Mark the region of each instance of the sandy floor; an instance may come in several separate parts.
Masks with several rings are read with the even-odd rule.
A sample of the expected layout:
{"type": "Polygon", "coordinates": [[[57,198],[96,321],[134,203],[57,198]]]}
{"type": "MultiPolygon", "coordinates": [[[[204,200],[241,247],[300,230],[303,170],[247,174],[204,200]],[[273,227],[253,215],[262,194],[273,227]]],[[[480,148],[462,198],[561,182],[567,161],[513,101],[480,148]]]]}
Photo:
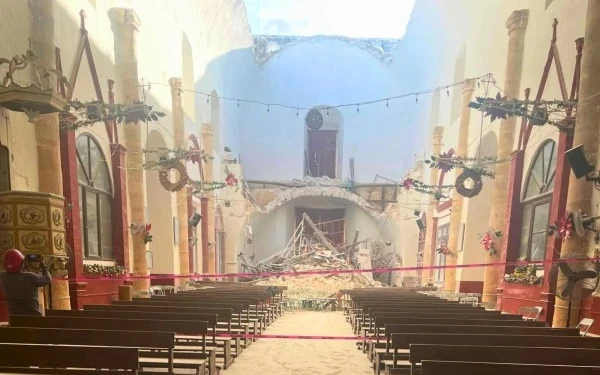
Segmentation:
{"type": "MultiPolygon", "coordinates": [[[[271,339],[263,338],[254,343],[238,357],[229,369],[221,373],[225,375],[247,375],[251,374],[280,375],[296,374],[301,375],[368,375],[372,373],[367,357],[358,350],[354,341],[336,340],[311,340],[271,339]]],[[[288,311],[266,330],[265,334],[270,335],[282,334],[299,335],[345,336],[352,336],[352,330],[341,312],[322,312],[288,311]]]]}

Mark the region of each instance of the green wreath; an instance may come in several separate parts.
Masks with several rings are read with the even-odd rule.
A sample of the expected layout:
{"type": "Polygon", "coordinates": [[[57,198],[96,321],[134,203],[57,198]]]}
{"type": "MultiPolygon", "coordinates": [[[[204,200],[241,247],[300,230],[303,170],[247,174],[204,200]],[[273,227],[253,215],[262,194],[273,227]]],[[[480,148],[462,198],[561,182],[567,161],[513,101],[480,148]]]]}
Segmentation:
{"type": "Polygon", "coordinates": [[[187,184],[189,179],[185,165],[181,162],[176,162],[171,165],[165,170],[159,171],[159,181],[164,188],[169,191],[174,192],[182,190],[187,184]],[[171,182],[169,179],[169,171],[173,169],[176,170],[179,176],[177,182],[171,182]]]}
{"type": "Polygon", "coordinates": [[[481,175],[470,169],[466,169],[456,178],[455,187],[457,193],[464,197],[470,198],[478,195],[481,191],[483,187],[483,184],[481,175]],[[471,188],[467,188],[464,183],[469,179],[473,180],[473,185],[471,188]]]}

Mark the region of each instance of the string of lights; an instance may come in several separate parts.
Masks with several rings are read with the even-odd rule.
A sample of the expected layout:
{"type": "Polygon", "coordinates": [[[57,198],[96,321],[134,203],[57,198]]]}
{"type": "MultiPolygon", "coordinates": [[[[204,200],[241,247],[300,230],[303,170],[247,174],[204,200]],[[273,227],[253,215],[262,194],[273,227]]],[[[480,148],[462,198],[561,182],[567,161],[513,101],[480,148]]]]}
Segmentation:
{"type": "MultiPolygon", "coordinates": [[[[409,97],[414,97],[417,104],[419,100],[419,96],[421,96],[445,90],[448,97],[450,94],[449,88],[461,85],[466,82],[475,80],[479,83],[482,80],[489,80],[493,76],[491,72],[486,74],[445,85],[419,91],[411,92],[388,97],[358,102],[346,103],[321,107],[320,110],[328,110],[337,108],[356,107],[358,113],[360,112],[359,107],[363,106],[381,103],[385,103],[388,108],[390,101],[397,100],[409,97]]],[[[265,102],[256,100],[214,95],[217,99],[227,101],[236,102],[238,107],[241,103],[261,105],[265,107],[267,112],[270,112],[271,107],[276,107],[295,110],[298,116],[300,110],[307,111],[313,109],[299,105],[290,105],[273,102],[265,102]]],[[[181,88],[178,93],[187,92],[205,96],[208,105],[213,95],[203,91],[181,88]]],[[[169,84],[157,82],[148,82],[138,86],[150,89],[153,85],[171,87],[169,84]]]]}

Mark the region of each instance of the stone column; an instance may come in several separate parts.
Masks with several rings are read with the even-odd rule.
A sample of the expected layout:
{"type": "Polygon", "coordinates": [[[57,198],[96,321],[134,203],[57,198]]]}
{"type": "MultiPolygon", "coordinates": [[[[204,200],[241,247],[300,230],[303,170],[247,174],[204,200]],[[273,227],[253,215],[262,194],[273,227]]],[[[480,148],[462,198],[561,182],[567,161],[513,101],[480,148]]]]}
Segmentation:
{"type": "MultiPolygon", "coordinates": [[[[207,215],[202,218],[206,221],[206,237],[208,240],[208,249],[204,249],[204,253],[208,256],[203,260],[203,267],[206,273],[216,274],[216,258],[215,253],[216,249],[215,228],[215,211],[216,207],[215,200],[215,195],[213,191],[210,191],[205,194],[208,200],[207,215]]],[[[202,142],[202,147],[207,154],[213,155],[213,149],[214,129],[212,125],[204,123],[201,128],[202,142]]],[[[204,164],[204,173],[203,177],[204,181],[214,181],[214,160],[204,164]]]]}
{"type": "MultiPolygon", "coordinates": [[[[108,12],[114,36],[115,60],[118,70],[118,85],[121,89],[122,103],[129,104],[140,99],[138,82],[136,38],[140,21],[133,9],[117,8],[111,8],[108,12]]],[[[145,223],[145,200],[144,171],[142,167],[144,160],[143,154],[138,151],[143,150],[141,127],[139,123],[124,124],[125,148],[131,152],[127,152],[127,185],[130,213],[130,219],[132,223],[145,223]]],[[[131,247],[133,252],[133,275],[138,276],[148,276],[146,257],[146,246],[141,235],[134,235],[132,239],[131,247]]],[[[134,284],[134,293],[147,290],[150,284],[148,279],[135,279],[134,284]]]]}
{"type": "MultiPolygon", "coordinates": [[[[62,170],[61,165],[59,124],[58,114],[38,115],[34,120],[35,124],[39,187],[38,191],[63,196],[62,170]]],[[[50,68],[55,68],[56,64],[54,37],[55,37],[53,0],[29,1],[30,17],[30,38],[32,48],[40,59],[41,63],[50,68]]],[[[53,309],[70,309],[69,285],[67,280],[53,280],[51,287],[53,309]]],[[[41,77],[49,81],[50,85],[54,88],[55,80],[41,77]]]]}
{"type": "MultiPolygon", "coordinates": [[[[471,111],[468,105],[471,101],[475,87],[476,81],[471,79],[464,82],[462,86],[462,93],[458,140],[457,148],[455,152],[458,157],[464,157],[468,156],[468,140],[471,111]]],[[[458,254],[458,245],[460,233],[462,208],[464,197],[454,191],[452,196],[452,200],[448,244],[448,249],[455,255],[450,255],[446,256],[446,265],[451,266],[456,265],[458,254]]],[[[444,290],[452,292],[455,292],[456,286],[456,268],[447,268],[445,272],[444,290]]],[[[463,171],[457,170],[457,174],[463,171]]]]}
{"type": "MultiPolygon", "coordinates": [[[[436,250],[435,248],[436,228],[433,223],[434,223],[435,202],[431,196],[427,211],[425,240],[423,262],[423,267],[428,267],[433,266],[435,258],[434,254],[436,250]]],[[[441,152],[441,148],[444,129],[444,126],[436,126],[433,130],[433,141],[432,154],[437,157],[441,152]]],[[[433,276],[434,272],[430,269],[424,269],[422,275],[422,284],[426,284],[433,276]]],[[[438,183],[438,175],[439,171],[435,168],[431,168],[430,173],[430,184],[434,185],[438,183]]]]}
{"type": "MultiPolygon", "coordinates": [[[[599,134],[600,96],[591,97],[600,91],[600,33],[600,0],[589,0],[588,4],[581,70],[579,97],[573,143],[575,145],[583,145],[585,150],[596,157],[598,152],[599,134]]],[[[577,180],[573,173],[570,174],[566,208],[569,213],[580,209],[583,213],[594,215],[595,209],[592,205],[592,197],[594,189],[594,183],[585,181],[585,177],[577,180]]],[[[586,252],[593,241],[593,232],[584,237],[573,235],[562,244],[561,256],[580,251],[586,252]]],[[[568,302],[556,297],[552,327],[564,327],[566,323],[568,302]]],[[[571,327],[578,322],[581,301],[573,301],[572,306],[570,323],[571,327]]],[[[564,281],[560,272],[558,286],[564,281]]]]}
{"type": "MultiPolygon", "coordinates": [[[[511,98],[519,97],[522,69],[525,33],[528,21],[528,9],[513,11],[506,24],[509,36],[504,86],[505,95],[511,98]]],[[[511,167],[509,163],[500,163],[496,165],[490,222],[490,227],[504,232],[507,224],[506,215],[509,194],[508,187],[511,167]]],[[[514,148],[515,132],[517,117],[510,117],[501,121],[498,138],[497,160],[509,159],[514,148]]],[[[482,303],[496,303],[496,292],[502,271],[501,267],[485,267],[482,303]]],[[[493,255],[487,254],[487,263],[498,262],[498,254],[493,255]]],[[[500,236],[497,248],[501,249],[504,236],[500,236]]]]}
{"type": "MultiPolygon", "coordinates": [[[[189,224],[188,211],[188,188],[176,192],[177,212],[179,227],[179,241],[180,275],[190,274],[189,251],[189,233],[188,228],[189,224]]],[[[181,78],[175,77],[169,79],[169,83],[171,87],[172,105],[172,112],[174,133],[175,147],[180,148],[185,148],[186,144],[185,139],[185,133],[183,103],[182,90],[183,84],[181,78]]],[[[188,279],[180,279],[180,282],[184,282],[188,279]]]]}

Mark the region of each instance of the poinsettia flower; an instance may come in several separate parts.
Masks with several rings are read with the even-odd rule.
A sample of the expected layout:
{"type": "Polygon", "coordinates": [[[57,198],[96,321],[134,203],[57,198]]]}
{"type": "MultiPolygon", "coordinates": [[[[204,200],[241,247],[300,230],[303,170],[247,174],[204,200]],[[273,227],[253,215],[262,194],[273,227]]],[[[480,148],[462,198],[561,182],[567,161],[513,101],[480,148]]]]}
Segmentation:
{"type": "Polygon", "coordinates": [[[563,241],[569,238],[570,238],[573,228],[573,226],[571,218],[570,218],[567,213],[564,217],[559,218],[556,224],[557,231],[556,231],[558,238],[562,238],[564,240],[563,241]]]}
{"type": "Polygon", "coordinates": [[[227,186],[234,186],[238,184],[238,180],[233,173],[228,173],[225,179],[225,182],[227,186]]]}
{"type": "Polygon", "coordinates": [[[486,251],[490,251],[493,248],[494,242],[489,232],[486,232],[484,236],[482,237],[480,242],[483,246],[486,251]]]}
{"type": "Polygon", "coordinates": [[[409,190],[413,185],[413,180],[409,178],[407,178],[402,182],[402,186],[407,190],[409,190]]]}
{"type": "Polygon", "coordinates": [[[145,231],[148,232],[150,232],[151,228],[151,223],[146,223],[145,227],[145,231]]]}

